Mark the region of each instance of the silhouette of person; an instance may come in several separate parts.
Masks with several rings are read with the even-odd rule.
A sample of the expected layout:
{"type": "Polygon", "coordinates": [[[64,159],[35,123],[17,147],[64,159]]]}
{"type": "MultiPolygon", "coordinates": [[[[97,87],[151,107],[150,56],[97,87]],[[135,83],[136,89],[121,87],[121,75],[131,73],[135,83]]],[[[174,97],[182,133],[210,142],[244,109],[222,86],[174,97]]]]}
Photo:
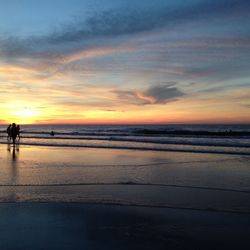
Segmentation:
{"type": "Polygon", "coordinates": [[[11,127],[11,136],[13,143],[14,146],[15,144],[16,139],[18,132],[17,127],[15,123],[13,123],[11,127]]]}
{"type": "Polygon", "coordinates": [[[53,136],[55,135],[54,131],[51,131],[50,135],[53,136]]]}
{"type": "Polygon", "coordinates": [[[17,127],[17,135],[20,140],[20,125],[17,125],[16,129],[17,127]]]}
{"type": "Polygon", "coordinates": [[[11,124],[10,124],[7,129],[7,139],[11,139],[11,124]]]}

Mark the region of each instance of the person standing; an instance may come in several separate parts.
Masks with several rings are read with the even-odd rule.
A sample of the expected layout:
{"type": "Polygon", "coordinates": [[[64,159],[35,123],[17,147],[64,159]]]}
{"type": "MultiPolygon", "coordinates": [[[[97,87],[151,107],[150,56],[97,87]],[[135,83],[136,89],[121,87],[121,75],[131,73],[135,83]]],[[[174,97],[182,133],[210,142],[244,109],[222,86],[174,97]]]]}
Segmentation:
{"type": "Polygon", "coordinates": [[[16,139],[18,132],[17,127],[15,123],[13,123],[11,127],[11,136],[13,143],[14,146],[15,144],[16,139]]]}
{"type": "Polygon", "coordinates": [[[10,124],[7,129],[7,138],[8,140],[11,139],[11,124],[10,124]]]}

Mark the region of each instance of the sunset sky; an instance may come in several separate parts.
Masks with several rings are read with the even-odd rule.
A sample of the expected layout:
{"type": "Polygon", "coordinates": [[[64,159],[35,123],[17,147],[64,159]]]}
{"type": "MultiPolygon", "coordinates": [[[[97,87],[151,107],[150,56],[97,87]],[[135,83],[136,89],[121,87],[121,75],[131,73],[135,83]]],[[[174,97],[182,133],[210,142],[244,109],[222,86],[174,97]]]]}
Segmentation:
{"type": "Polygon", "coordinates": [[[21,124],[32,123],[203,123],[250,123],[250,0],[244,0],[85,0],[0,0],[0,123],[16,122],[21,124]]]}

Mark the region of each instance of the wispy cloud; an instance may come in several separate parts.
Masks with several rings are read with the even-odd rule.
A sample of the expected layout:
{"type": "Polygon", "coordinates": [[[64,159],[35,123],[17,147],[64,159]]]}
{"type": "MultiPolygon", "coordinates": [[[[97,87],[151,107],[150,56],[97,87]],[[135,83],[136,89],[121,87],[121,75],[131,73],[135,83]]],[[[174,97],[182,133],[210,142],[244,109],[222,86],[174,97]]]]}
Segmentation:
{"type": "Polygon", "coordinates": [[[125,11],[117,9],[97,13],[86,20],[79,20],[56,31],[44,38],[46,42],[52,43],[61,43],[81,41],[87,39],[99,37],[104,37],[126,35],[149,31],[167,26],[173,26],[181,23],[198,19],[211,18],[228,14],[233,15],[240,15],[248,13],[248,9],[250,8],[250,3],[246,0],[220,0],[216,1],[209,0],[183,7],[178,6],[178,8],[168,8],[170,7],[165,5],[149,9],[129,9],[125,11]]]}
{"type": "MultiPolygon", "coordinates": [[[[113,9],[106,11],[98,12],[88,18],[82,17],[77,18],[69,24],[62,25],[55,30],[45,35],[36,35],[26,38],[21,38],[13,36],[7,37],[3,36],[0,38],[1,52],[1,56],[12,57],[44,57],[48,58],[59,57],[64,53],[70,53],[72,46],[77,50],[80,48],[89,48],[89,46],[100,46],[100,38],[102,43],[106,42],[101,39],[108,39],[117,37],[127,35],[134,35],[139,33],[167,27],[171,28],[177,25],[195,20],[214,18],[218,16],[221,18],[230,13],[230,16],[238,16],[247,14],[250,7],[250,2],[245,0],[223,0],[215,1],[207,0],[198,3],[176,8],[165,5],[155,6],[155,8],[129,9],[113,9]]],[[[119,43],[119,40],[113,40],[112,43],[119,43]]],[[[112,42],[108,40],[108,43],[112,42]]]]}
{"type": "Polygon", "coordinates": [[[116,90],[112,91],[117,95],[119,102],[123,102],[129,104],[138,105],[161,104],[165,104],[169,102],[175,101],[180,97],[184,95],[184,93],[177,88],[175,83],[163,83],[165,84],[156,85],[152,86],[145,90],[116,90]]]}
{"type": "Polygon", "coordinates": [[[229,16],[245,16],[250,8],[250,1],[223,0],[215,1],[207,0],[199,2],[175,7],[162,3],[152,8],[121,8],[117,8],[106,11],[100,11],[93,14],[89,17],[80,16],[70,23],[60,26],[55,30],[42,35],[35,34],[28,37],[0,36],[0,54],[2,63],[26,70],[33,70],[30,74],[34,80],[52,78],[57,75],[64,75],[68,73],[87,75],[91,75],[117,72],[127,74],[131,72],[141,74],[145,71],[163,75],[179,77],[177,81],[186,77],[208,77],[222,75],[226,77],[225,71],[231,71],[234,67],[234,77],[245,73],[247,62],[238,61],[237,66],[227,61],[232,60],[237,61],[234,54],[242,53],[249,48],[249,37],[229,37],[221,38],[205,37],[201,39],[178,36],[174,34],[166,36],[173,28],[189,23],[217,18],[222,19],[229,16]],[[154,31],[157,33],[155,41],[153,37],[148,42],[148,34],[154,31]],[[165,29],[160,39],[157,32],[163,28],[165,29]]]}

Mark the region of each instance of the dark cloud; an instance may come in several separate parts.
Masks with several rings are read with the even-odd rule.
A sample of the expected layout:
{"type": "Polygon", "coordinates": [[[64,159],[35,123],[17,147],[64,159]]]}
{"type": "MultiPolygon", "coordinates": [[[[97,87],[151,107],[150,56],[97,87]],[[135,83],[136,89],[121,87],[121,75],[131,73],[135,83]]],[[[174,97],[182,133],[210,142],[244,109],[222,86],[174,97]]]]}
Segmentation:
{"type": "Polygon", "coordinates": [[[153,102],[151,103],[156,104],[164,104],[170,101],[172,101],[176,99],[178,97],[180,97],[184,95],[177,87],[175,87],[173,83],[167,83],[156,86],[153,86],[151,87],[147,90],[144,93],[145,96],[152,98],[153,102]]]}
{"type": "MultiPolygon", "coordinates": [[[[66,24],[54,31],[46,35],[41,36],[35,35],[26,39],[15,37],[0,38],[0,54],[7,56],[14,56],[51,57],[59,57],[61,53],[69,52],[65,46],[69,43],[74,43],[74,50],[80,49],[77,43],[81,42],[81,48],[90,46],[88,40],[113,37],[112,38],[124,35],[130,35],[149,31],[167,26],[173,27],[178,24],[200,19],[205,20],[219,16],[220,18],[224,15],[230,14],[230,16],[237,15],[242,15],[249,12],[250,6],[250,1],[244,0],[221,0],[217,1],[207,0],[199,3],[177,8],[171,8],[166,5],[157,5],[153,8],[123,9],[117,9],[96,13],[92,16],[86,19],[80,18],[70,24],[66,24]]],[[[92,45],[95,43],[92,41],[92,45]]]]}
{"type": "Polygon", "coordinates": [[[245,0],[221,0],[217,1],[207,0],[200,3],[178,8],[172,9],[167,6],[159,6],[149,9],[132,9],[128,10],[124,9],[118,10],[111,10],[102,12],[90,17],[84,21],[78,21],[59,30],[47,37],[47,40],[51,43],[60,43],[81,41],[86,39],[98,37],[104,37],[124,35],[128,35],[152,30],[156,28],[161,28],[167,25],[173,26],[174,25],[185,22],[200,19],[206,19],[210,17],[214,18],[219,15],[220,17],[224,14],[237,15],[241,15],[245,12],[248,13],[250,6],[250,2],[245,0]]]}
{"type": "Polygon", "coordinates": [[[180,97],[184,95],[184,93],[177,88],[175,83],[169,82],[171,83],[166,83],[158,85],[155,85],[143,91],[129,90],[117,90],[113,91],[117,96],[118,100],[126,103],[136,105],[165,104],[176,100],[180,97]]]}

